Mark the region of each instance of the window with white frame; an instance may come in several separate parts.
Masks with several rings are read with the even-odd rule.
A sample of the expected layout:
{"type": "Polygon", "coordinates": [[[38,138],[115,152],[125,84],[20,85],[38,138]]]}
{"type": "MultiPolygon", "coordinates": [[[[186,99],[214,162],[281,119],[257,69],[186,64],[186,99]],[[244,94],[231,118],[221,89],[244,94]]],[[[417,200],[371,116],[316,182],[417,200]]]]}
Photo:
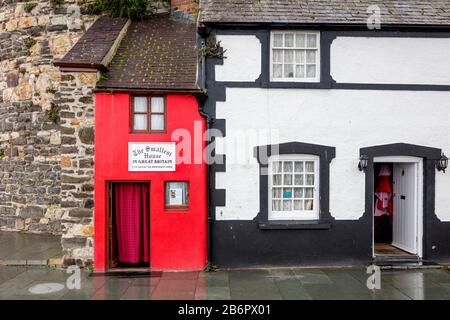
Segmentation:
{"type": "Polygon", "coordinates": [[[312,220],[319,219],[319,157],[310,155],[279,155],[270,158],[269,167],[269,220],[312,220]]]}
{"type": "Polygon", "coordinates": [[[296,32],[292,31],[286,32],[277,32],[271,33],[271,79],[274,81],[288,81],[311,82],[316,82],[320,81],[320,33],[315,31],[308,31],[296,32]]]}

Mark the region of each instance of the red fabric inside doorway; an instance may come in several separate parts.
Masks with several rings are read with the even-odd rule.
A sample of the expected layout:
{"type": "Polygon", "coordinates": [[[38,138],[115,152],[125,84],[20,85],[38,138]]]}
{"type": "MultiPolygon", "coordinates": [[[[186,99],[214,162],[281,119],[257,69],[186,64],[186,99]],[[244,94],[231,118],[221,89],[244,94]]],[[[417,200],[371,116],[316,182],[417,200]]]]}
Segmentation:
{"type": "Polygon", "coordinates": [[[118,183],[115,187],[116,217],[117,246],[118,262],[133,264],[145,263],[149,263],[149,193],[148,184],[140,183],[118,183]]]}

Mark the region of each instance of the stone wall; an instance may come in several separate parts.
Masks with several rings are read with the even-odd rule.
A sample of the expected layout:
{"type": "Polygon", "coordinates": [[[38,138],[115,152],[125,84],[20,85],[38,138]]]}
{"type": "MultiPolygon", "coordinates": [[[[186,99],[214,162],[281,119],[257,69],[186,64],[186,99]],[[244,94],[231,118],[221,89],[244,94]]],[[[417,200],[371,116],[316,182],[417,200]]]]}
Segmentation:
{"type": "Polygon", "coordinates": [[[5,230],[62,235],[62,243],[67,258],[90,260],[92,256],[91,238],[93,234],[92,219],[93,205],[93,127],[94,117],[92,89],[97,81],[97,73],[62,73],[53,65],[53,61],[61,59],[97,18],[84,13],[79,1],[72,0],[60,1],[24,1],[0,0],[0,226],[0,230],[5,230]]]}

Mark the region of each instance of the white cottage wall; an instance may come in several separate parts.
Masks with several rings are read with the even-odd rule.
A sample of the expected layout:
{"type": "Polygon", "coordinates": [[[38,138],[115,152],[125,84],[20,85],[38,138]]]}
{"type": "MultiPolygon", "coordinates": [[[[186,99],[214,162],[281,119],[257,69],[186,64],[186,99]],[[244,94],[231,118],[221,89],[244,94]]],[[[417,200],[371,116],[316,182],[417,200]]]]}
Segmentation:
{"type": "MultiPolygon", "coordinates": [[[[216,219],[221,220],[233,219],[252,220],[259,212],[259,165],[252,155],[253,146],[269,143],[281,143],[295,141],[332,146],[336,147],[336,157],[330,164],[330,212],[335,219],[352,220],[360,218],[363,214],[365,201],[364,174],[357,170],[359,148],[400,142],[440,148],[450,154],[450,117],[443,117],[450,109],[450,92],[411,91],[351,90],[272,89],[246,88],[226,88],[226,102],[217,102],[217,118],[226,119],[227,136],[222,138],[220,150],[226,152],[227,162],[227,171],[216,175],[216,188],[225,188],[227,193],[226,207],[216,207],[216,219]],[[250,133],[255,136],[273,131],[278,131],[279,141],[269,141],[263,138],[251,146],[253,139],[246,139],[241,135],[250,133]],[[242,145],[235,147],[234,141],[248,141],[244,144],[247,157],[243,159],[242,145]]],[[[441,221],[450,221],[450,175],[436,172],[436,214],[441,221]]]]}
{"type": "Polygon", "coordinates": [[[450,38],[403,38],[389,37],[385,38],[377,37],[337,37],[331,44],[331,74],[334,80],[339,83],[365,83],[388,84],[417,84],[446,85],[450,84],[450,64],[447,59],[450,55],[450,38]]]}

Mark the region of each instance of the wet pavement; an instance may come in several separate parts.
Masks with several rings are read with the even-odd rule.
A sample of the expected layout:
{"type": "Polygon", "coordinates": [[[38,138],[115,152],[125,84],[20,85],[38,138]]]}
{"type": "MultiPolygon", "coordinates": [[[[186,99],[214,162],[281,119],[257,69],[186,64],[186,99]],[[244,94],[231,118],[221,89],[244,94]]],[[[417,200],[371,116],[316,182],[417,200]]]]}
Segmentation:
{"type": "Polygon", "coordinates": [[[439,299],[450,300],[450,271],[442,269],[389,270],[381,270],[381,289],[368,289],[366,282],[369,275],[364,268],[330,268],[316,269],[302,268],[238,270],[221,270],[209,273],[201,272],[164,272],[155,277],[92,276],[82,269],[80,276],[81,289],[68,289],[67,280],[71,275],[64,270],[39,267],[12,267],[2,266],[0,270],[0,299],[61,299],[80,300],[127,299],[202,300],[206,299],[219,300],[237,299],[241,300],[283,300],[340,299],[377,299],[406,300],[439,299]],[[62,290],[54,292],[46,292],[54,287],[62,290]]]}

